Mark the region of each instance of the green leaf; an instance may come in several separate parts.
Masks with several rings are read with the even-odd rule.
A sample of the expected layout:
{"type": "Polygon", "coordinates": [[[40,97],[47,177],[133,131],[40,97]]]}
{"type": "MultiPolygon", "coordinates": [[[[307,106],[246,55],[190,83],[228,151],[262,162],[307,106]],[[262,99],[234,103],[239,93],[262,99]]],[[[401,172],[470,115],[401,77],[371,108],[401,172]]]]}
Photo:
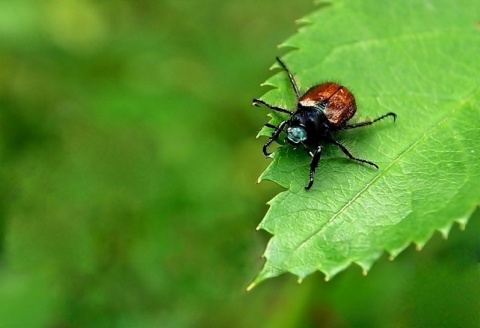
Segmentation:
{"type": "MultiPolygon", "coordinates": [[[[448,0],[387,2],[368,0],[347,1],[339,0],[322,6],[313,14],[301,20],[305,25],[282,46],[298,48],[283,57],[303,91],[313,84],[328,80],[338,81],[349,88],[356,96],[358,110],[352,122],[376,117],[391,110],[398,114],[397,123],[388,118],[366,128],[339,133],[335,136],[356,156],[373,161],[380,166],[379,170],[350,161],[335,147],[326,147],[315,176],[315,183],[310,191],[305,191],[311,158],[300,148],[295,150],[288,145],[282,146],[274,153],[273,160],[259,180],[270,180],[288,189],[269,201],[270,208],[259,226],[273,235],[265,252],[266,263],[249,288],[268,278],[288,272],[298,275],[299,281],[317,270],[324,273],[327,280],[353,263],[359,264],[365,274],[385,250],[392,259],[413,242],[420,250],[436,230],[446,236],[455,221],[465,226],[471,214],[480,202],[480,54],[479,1],[466,0],[453,2],[448,0]]],[[[269,103],[293,109],[295,100],[285,72],[279,71],[264,84],[275,87],[261,98],[269,103]]],[[[271,136],[271,129],[263,128],[258,135],[271,136]]],[[[275,114],[270,123],[277,124],[282,118],[275,114]]]]}

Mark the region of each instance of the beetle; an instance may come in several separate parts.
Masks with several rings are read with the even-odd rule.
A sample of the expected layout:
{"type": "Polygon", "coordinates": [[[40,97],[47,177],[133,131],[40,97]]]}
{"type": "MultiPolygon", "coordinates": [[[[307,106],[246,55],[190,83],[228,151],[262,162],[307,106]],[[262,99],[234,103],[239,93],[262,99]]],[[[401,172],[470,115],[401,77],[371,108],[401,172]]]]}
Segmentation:
{"type": "Polygon", "coordinates": [[[267,157],[271,154],[266,150],[279,136],[286,128],[286,141],[295,147],[301,145],[312,158],[310,165],[309,182],[304,189],[309,190],[314,182],[314,174],[321,157],[322,147],[321,143],[325,142],[335,145],[351,160],[370,165],[378,169],[378,165],[370,161],[353,156],[345,146],[333,138],[333,133],[346,130],[367,126],[379,121],[389,116],[393,117],[395,123],[397,116],[394,112],[389,112],[373,120],[368,120],[352,124],[347,123],[355,115],[357,108],[354,95],[345,87],[335,82],[326,82],[312,86],[305,93],[301,94],[293,75],[281,58],[275,58],[288,75],[293,90],[297,99],[295,111],[271,105],[260,99],[253,99],[253,105],[259,107],[263,105],[272,110],[290,115],[288,119],[284,120],[277,126],[268,123],[264,125],[274,129],[272,134],[263,147],[263,152],[267,157]]]}

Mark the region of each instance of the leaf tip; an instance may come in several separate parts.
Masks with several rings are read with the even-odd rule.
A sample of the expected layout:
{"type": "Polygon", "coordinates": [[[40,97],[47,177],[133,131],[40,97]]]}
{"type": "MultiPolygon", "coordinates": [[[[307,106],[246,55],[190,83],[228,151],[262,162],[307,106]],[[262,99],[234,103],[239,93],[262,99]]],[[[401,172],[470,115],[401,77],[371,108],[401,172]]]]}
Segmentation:
{"type": "Polygon", "coordinates": [[[405,249],[411,244],[409,243],[411,242],[407,241],[405,243],[399,246],[388,250],[389,256],[389,260],[392,261],[405,249]]]}
{"type": "Polygon", "coordinates": [[[365,276],[367,275],[371,266],[371,263],[368,263],[360,261],[356,261],[355,264],[359,265],[362,271],[362,275],[365,276]]]}
{"type": "Polygon", "coordinates": [[[393,249],[395,250],[390,250],[389,253],[388,260],[390,261],[394,261],[396,258],[401,252],[405,247],[400,247],[402,248],[393,249]]]}
{"type": "Polygon", "coordinates": [[[462,231],[464,231],[466,226],[469,219],[473,214],[474,210],[475,212],[475,207],[471,212],[455,220],[459,225],[459,229],[462,231]]]}
{"type": "Polygon", "coordinates": [[[257,284],[255,281],[251,283],[247,286],[247,287],[245,291],[248,292],[250,292],[257,284]]]}
{"type": "Polygon", "coordinates": [[[370,259],[368,259],[360,261],[355,261],[356,264],[359,265],[362,271],[362,275],[365,276],[367,275],[375,260],[375,259],[379,257],[379,254],[376,255],[370,259]]]}
{"type": "Polygon", "coordinates": [[[448,235],[451,228],[451,224],[449,224],[442,228],[439,228],[438,230],[441,234],[442,236],[445,240],[448,239],[448,235]]]}
{"type": "Polygon", "coordinates": [[[250,291],[263,281],[270,278],[276,277],[285,272],[285,271],[270,264],[267,259],[267,261],[262,269],[249,285],[247,286],[246,291],[250,291]]]}
{"type": "Polygon", "coordinates": [[[262,278],[260,274],[258,275],[257,275],[253,281],[246,287],[245,291],[248,292],[249,292],[254,288],[261,282],[265,279],[263,278],[262,278]]]}
{"type": "Polygon", "coordinates": [[[464,231],[466,226],[466,222],[458,222],[459,226],[459,229],[462,231],[464,231]]]}

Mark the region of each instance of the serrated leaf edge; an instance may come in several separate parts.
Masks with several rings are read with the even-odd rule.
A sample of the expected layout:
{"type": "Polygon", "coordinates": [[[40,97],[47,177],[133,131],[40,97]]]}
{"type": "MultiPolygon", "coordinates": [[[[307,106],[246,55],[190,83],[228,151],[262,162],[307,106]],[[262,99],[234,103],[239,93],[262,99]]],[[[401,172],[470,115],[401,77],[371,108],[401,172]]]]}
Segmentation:
{"type": "MultiPolygon", "coordinates": [[[[412,149],[421,142],[435,130],[451,118],[458,108],[466,104],[473,98],[477,91],[476,89],[468,96],[458,102],[461,106],[453,107],[450,112],[441,119],[424,134],[389,164],[383,171],[378,174],[363,188],[336,213],[330,219],[295,248],[291,253],[292,254],[314,236],[318,234],[325,226],[339,215],[354,201],[362,194],[378,179],[412,149]]],[[[416,245],[416,250],[421,251],[426,244],[431,238],[435,231],[439,231],[445,239],[447,238],[454,221],[460,225],[460,229],[464,229],[471,215],[478,205],[472,208],[469,214],[453,219],[452,222],[443,227],[432,230],[428,237],[421,241],[416,241],[412,240],[408,241],[401,247],[394,250],[383,249],[385,252],[390,253],[390,259],[392,260],[412,243],[416,245]]],[[[322,272],[325,276],[325,280],[328,281],[338,273],[345,269],[353,263],[358,264],[362,269],[363,274],[366,275],[376,260],[380,257],[383,252],[381,251],[378,256],[370,257],[370,259],[365,261],[347,261],[328,272],[323,269],[317,268],[317,271],[322,272]]],[[[263,276],[262,273],[267,270],[268,258],[262,269],[246,290],[251,290],[262,281],[287,272],[297,275],[300,282],[308,275],[300,276],[287,269],[273,276],[263,276]]],[[[260,176],[258,182],[263,181],[264,171],[260,176]]],[[[257,229],[261,228],[261,222],[257,229]]],[[[276,270],[280,270],[278,267],[276,270]]]]}

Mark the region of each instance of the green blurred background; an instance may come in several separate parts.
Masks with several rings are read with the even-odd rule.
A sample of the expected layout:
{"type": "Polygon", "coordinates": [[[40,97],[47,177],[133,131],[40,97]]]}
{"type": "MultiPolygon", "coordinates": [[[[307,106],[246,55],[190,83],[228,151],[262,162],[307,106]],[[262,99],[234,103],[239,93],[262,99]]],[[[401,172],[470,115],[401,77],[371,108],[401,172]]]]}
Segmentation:
{"type": "Polygon", "coordinates": [[[281,190],[271,183],[254,184],[268,162],[261,152],[262,141],[254,138],[265,119],[266,111],[251,106],[251,100],[266,91],[258,86],[267,79],[274,57],[283,53],[275,47],[297,29],[293,22],[315,8],[310,1],[174,1],[2,0],[0,10],[0,327],[443,327],[480,327],[479,211],[462,234],[456,227],[447,243],[437,235],[421,254],[410,248],[394,262],[382,259],[367,277],[362,277],[360,268],[352,267],[327,284],[319,273],[298,286],[293,276],[284,276],[261,285],[248,294],[243,291],[264,263],[260,257],[270,236],[254,230],[267,209],[265,203],[281,190]]]}

